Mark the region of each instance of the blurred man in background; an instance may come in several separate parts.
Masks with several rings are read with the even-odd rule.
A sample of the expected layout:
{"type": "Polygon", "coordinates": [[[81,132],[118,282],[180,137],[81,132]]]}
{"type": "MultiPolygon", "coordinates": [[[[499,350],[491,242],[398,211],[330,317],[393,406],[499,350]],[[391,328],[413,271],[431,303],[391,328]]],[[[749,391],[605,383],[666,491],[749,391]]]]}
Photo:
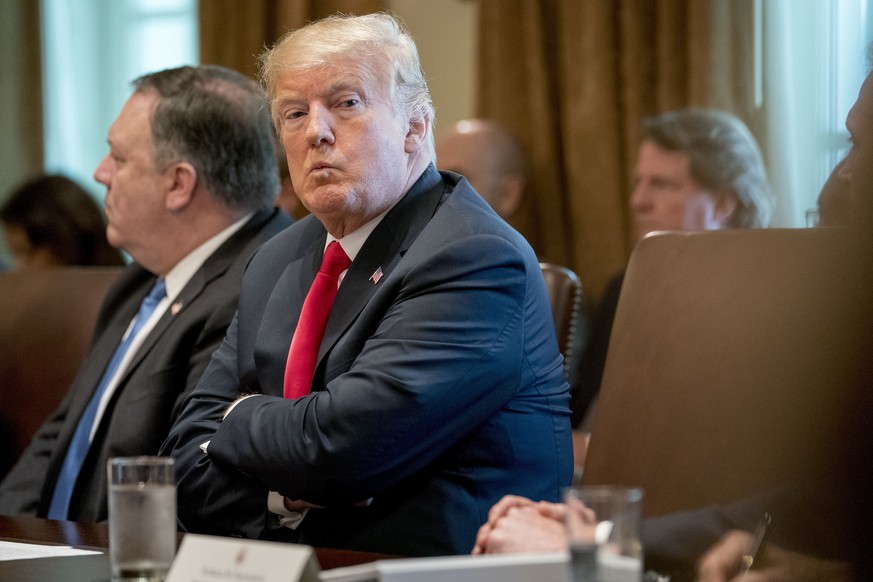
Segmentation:
{"type": "Polygon", "coordinates": [[[456,172],[466,177],[472,186],[504,220],[509,220],[521,203],[527,183],[527,164],[522,148],[513,135],[504,127],[495,121],[482,119],[469,119],[459,121],[449,128],[437,143],[437,164],[440,169],[456,172]]]}
{"type": "MultiPolygon", "coordinates": [[[[726,112],[708,109],[689,109],[669,112],[644,120],[642,140],[635,169],[635,186],[631,194],[630,203],[639,239],[653,231],[669,230],[692,231],[732,228],[762,228],[769,225],[773,206],[767,175],[760,148],[749,130],[738,118],[726,112]]],[[[571,407],[573,427],[586,431],[590,429],[591,409],[600,387],[612,325],[623,279],[623,272],[609,282],[598,307],[593,311],[591,337],[585,352],[580,359],[571,407]]]]}

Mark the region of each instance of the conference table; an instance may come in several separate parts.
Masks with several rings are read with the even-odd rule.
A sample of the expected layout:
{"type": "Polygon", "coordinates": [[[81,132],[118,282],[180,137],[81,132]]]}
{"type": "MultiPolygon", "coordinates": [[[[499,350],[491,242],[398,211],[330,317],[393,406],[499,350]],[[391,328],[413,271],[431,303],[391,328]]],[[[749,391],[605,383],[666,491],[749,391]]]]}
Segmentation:
{"type": "MultiPolygon", "coordinates": [[[[111,578],[108,551],[109,537],[106,522],[97,524],[50,520],[31,517],[16,517],[0,516],[0,541],[52,545],[72,546],[77,548],[100,551],[100,554],[5,561],[0,561],[0,582],[108,582],[111,578]]],[[[391,557],[386,555],[341,549],[314,548],[322,570],[370,562],[391,557]]],[[[180,533],[179,542],[185,535],[180,533]]]]}

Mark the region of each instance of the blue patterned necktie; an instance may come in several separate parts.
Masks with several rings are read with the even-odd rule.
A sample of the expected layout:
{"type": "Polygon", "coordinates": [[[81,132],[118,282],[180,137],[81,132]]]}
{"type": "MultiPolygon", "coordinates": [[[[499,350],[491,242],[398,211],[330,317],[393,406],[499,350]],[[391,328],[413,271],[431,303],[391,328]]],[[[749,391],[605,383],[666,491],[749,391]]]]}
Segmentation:
{"type": "Polygon", "coordinates": [[[82,465],[90,444],[90,435],[101,399],[110,381],[116,373],[121,362],[134,339],[153,313],[157,305],[166,295],[165,280],[159,279],[142,302],[132,328],[119,345],[113,355],[98,386],[81,417],[71,441],[54,490],[48,513],[48,519],[67,519],[70,499],[82,465]]]}

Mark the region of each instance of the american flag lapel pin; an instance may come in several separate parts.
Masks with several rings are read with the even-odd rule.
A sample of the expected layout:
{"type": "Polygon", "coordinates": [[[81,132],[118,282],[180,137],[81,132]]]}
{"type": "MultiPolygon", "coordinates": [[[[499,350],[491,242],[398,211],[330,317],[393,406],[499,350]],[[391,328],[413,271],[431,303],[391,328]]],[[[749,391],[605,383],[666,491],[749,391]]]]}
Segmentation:
{"type": "Polygon", "coordinates": [[[172,315],[175,316],[180,312],[183,306],[183,304],[180,300],[180,302],[176,302],[171,305],[170,310],[172,315]]]}
{"type": "Polygon", "coordinates": [[[370,280],[372,281],[374,285],[377,284],[382,277],[383,276],[383,272],[381,267],[378,267],[374,273],[373,273],[369,279],[370,280]]]}

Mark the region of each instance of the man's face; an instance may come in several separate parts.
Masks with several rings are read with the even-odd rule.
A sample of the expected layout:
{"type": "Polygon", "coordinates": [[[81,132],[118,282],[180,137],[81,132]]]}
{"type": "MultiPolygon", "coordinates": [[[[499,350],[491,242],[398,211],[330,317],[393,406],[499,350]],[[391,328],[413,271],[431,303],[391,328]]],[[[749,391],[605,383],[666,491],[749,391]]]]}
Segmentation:
{"type": "Polygon", "coordinates": [[[635,173],[636,183],[631,198],[631,206],[635,219],[639,238],[655,230],[711,230],[725,227],[733,210],[733,202],[715,194],[699,185],[691,175],[689,157],[683,153],[666,150],[650,141],[644,141],[640,147],[635,173]]]}
{"type": "Polygon", "coordinates": [[[373,63],[344,59],[329,65],[282,74],[278,79],[274,109],[281,125],[280,135],[285,148],[294,190],[305,207],[328,227],[336,237],[351,232],[385,210],[403,194],[408,177],[411,151],[407,145],[408,122],[395,112],[390,90],[392,82],[373,63]]]}
{"type": "Polygon", "coordinates": [[[155,169],[153,160],[151,134],[151,113],[158,99],[155,94],[136,92],[129,98],[118,117],[109,130],[109,152],[96,169],[94,175],[95,180],[106,186],[105,208],[108,240],[113,247],[126,249],[137,261],[143,262],[143,255],[154,253],[154,247],[160,234],[157,228],[164,216],[163,192],[170,177],[155,169]]]}

